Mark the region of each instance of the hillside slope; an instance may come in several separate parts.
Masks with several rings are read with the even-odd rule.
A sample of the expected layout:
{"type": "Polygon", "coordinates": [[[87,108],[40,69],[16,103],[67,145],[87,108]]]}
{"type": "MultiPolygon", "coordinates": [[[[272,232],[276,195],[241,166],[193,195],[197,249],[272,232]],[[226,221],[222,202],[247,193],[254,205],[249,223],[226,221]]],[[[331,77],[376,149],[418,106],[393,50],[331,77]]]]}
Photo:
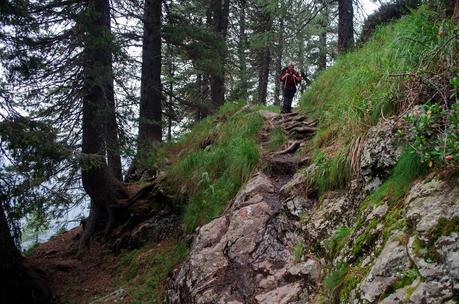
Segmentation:
{"type": "Polygon", "coordinates": [[[72,303],[223,303],[454,303],[459,301],[459,201],[458,164],[459,152],[458,59],[457,26],[426,8],[422,7],[411,15],[380,29],[364,46],[338,59],[335,65],[323,72],[302,97],[300,111],[289,115],[279,114],[277,108],[228,103],[217,113],[204,119],[177,142],[167,143],[142,163],[147,170],[135,173],[140,180],[129,186],[136,189],[144,189],[126,224],[116,230],[109,243],[104,245],[104,258],[94,259],[94,251],[75,253],[70,245],[73,232],[51,241],[65,249],[65,255],[57,253],[50,244],[34,249],[31,259],[52,267],[61,303],[72,303]],[[85,279],[97,273],[106,278],[103,284],[82,284],[85,279]],[[89,266],[84,277],[76,273],[87,261],[89,266]],[[62,262],[64,257],[73,263],[62,262]]]}

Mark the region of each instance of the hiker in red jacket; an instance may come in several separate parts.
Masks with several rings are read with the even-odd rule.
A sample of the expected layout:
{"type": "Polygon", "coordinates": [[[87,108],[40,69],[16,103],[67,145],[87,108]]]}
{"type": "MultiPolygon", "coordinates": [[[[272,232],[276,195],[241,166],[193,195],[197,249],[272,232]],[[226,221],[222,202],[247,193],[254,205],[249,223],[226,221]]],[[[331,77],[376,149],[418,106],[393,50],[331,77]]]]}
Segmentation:
{"type": "Polygon", "coordinates": [[[281,83],[283,91],[283,105],[281,113],[291,113],[291,108],[292,100],[296,91],[296,85],[300,83],[302,79],[299,73],[295,69],[293,63],[289,63],[288,68],[283,69],[280,76],[279,75],[279,80],[281,83]]]}

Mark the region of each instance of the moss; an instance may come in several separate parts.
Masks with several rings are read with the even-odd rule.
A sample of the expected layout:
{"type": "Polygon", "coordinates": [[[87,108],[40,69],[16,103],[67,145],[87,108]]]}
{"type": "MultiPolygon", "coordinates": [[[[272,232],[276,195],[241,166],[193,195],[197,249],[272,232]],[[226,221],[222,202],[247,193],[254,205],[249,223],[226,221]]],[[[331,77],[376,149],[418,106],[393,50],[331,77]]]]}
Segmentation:
{"type": "Polygon", "coordinates": [[[374,232],[374,230],[378,224],[379,221],[377,219],[373,219],[367,226],[363,232],[363,233],[358,236],[355,240],[352,247],[351,251],[354,256],[356,257],[362,253],[365,249],[366,247],[371,245],[377,238],[378,237],[374,232]]]}
{"type": "Polygon", "coordinates": [[[435,246],[436,241],[442,236],[448,236],[455,232],[459,232],[459,217],[455,217],[450,219],[443,218],[439,219],[438,223],[434,229],[430,232],[429,239],[426,243],[418,238],[415,239],[413,243],[413,250],[415,255],[423,258],[428,262],[438,262],[442,259],[435,246]]]}
{"type": "Polygon", "coordinates": [[[341,286],[340,292],[339,293],[339,297],[340,303],[347,303],[349,299],[351,291],[354,290],[370,270],[369,267],[364,268],[356,266],[357,267],[351,267],[345,277],[341,286]]]}
{"type": "Polygon", "coordinates": [[[398,230],[402,231],[407,227],[407,223],[406,220],[403,215],[403,209],[399,208],[395,208],[393,209],[388,211],[384,218],[383,241],[387,241],[393,231],[398,230]]]}
{"type": "Polygon", "coordinates": [[[346,227],[339,227],[324,243],[327,254],[328,259],[331,260],[339,253],[348,239],[352,231],[350,228],[346,227]]]}
{"type": "Polygon", "coordinates": [[[410,285],[419,277],[420,277],[419,271],[415,268],[410,268],[406,270],[405,270],[401,276],[400,278],[399,278],[390,286],[388,288],[383,294],[380,298],[380,300],[381,300],[392,294],[397,290],[401,288],[403,288],[410,285]]]}

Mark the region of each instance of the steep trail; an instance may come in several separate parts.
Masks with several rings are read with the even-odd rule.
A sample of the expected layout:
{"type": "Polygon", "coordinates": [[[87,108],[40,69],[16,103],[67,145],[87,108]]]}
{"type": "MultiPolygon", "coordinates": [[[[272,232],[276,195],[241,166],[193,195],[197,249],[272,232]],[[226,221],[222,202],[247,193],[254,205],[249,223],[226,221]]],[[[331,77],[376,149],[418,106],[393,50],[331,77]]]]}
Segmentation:
{"type": "Polygon", "coordinates": [[[168,300],[173,303],[296,303],[314,302],[320,279],[320,262],[314,257],[302,257],[302,253],[294,253],[300,250],[303,242],[301,231],[300,216],[303,210],[311,208],[311,202],[297,197],[290,197],[282,190],[291,182],[297,169],[307,164],[309,159],[301,149],[308,138],[314,135],[315,123],[299,113],[281,114],[260,110],[260,115],[265,119],[265,125],[260,134],[261,153],[265,166],[254,173],[252,177],[229,204],[221,216],[206,225],[197,229],[194,236],[189,257],[174,273],[169,283],[168,300]],[[288,141],[275,151],[270,151],[270,136],[275,129],[281,129],[288,141]]]}

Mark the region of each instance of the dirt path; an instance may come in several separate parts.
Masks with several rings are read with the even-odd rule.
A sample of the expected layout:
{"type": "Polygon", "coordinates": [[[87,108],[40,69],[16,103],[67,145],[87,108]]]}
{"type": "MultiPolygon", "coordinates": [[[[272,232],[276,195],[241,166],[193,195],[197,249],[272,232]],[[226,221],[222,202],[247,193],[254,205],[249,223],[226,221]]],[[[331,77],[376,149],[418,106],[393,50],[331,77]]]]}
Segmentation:
{"type": "Polygon", "coordinates": [[[43,270],[47,274],[50,285],[56,300],[60,303],[89,303],[95,299],[99,295],[112,291],[114,282],[116,275],[115,269],[116,259],[108,248],[96,242],[91,242],[90,247],[79,255],[74,248],[75,243],[73,239],[79,232],[80,228],[76,228],[53,237],[47,242],[39,245],[26,260],[32,265],[43,270]]]}

